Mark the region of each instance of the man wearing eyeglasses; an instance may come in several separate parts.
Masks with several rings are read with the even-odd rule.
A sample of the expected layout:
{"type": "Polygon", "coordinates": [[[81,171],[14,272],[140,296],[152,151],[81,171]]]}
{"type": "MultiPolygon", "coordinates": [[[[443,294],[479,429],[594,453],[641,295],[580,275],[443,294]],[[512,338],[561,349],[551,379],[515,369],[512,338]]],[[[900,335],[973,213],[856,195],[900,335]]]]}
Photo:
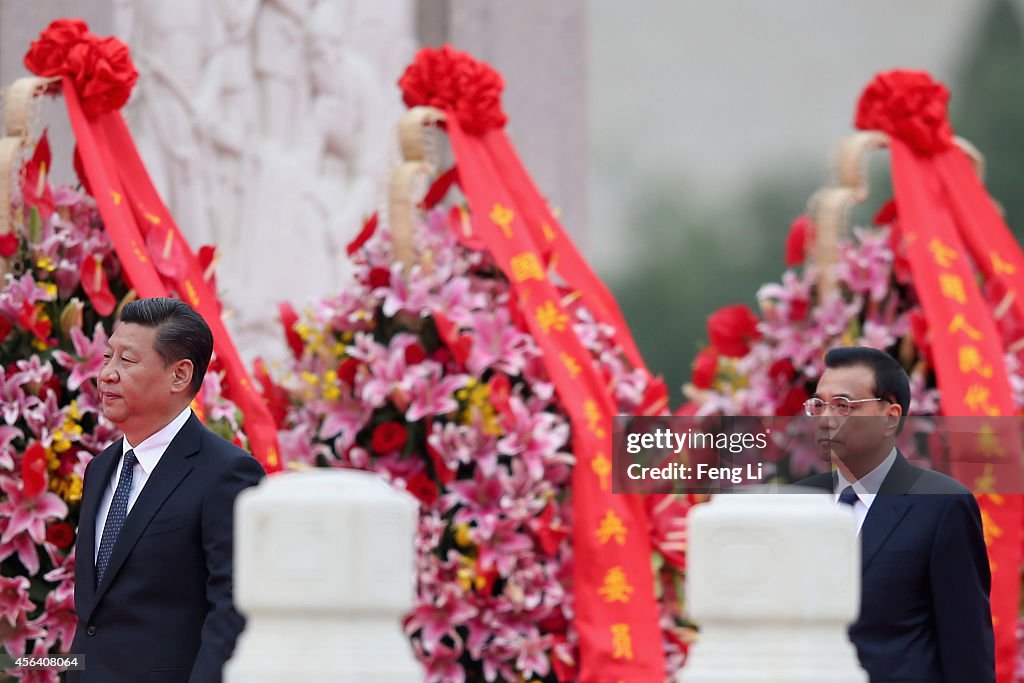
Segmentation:
{"type": "Polygon", "coordinates": [[[913,680],[940,683],[995,683],[994,642],[989,599],[990,573],[978,504],[967,488],[947,476],[911,465],[894,446],[910,401],[909,379],[900,365],[887,353],[865,347],[843,347],[830,350],[814,396],[805,403],[805,413],[818,418],[815,435],[820,452],[833,463],[833,471],[808,478],[798,483],[828,490],[837,505],[852,510],[861,540],[862,597],[860,614],[849,634],[872,683],[913,680]]]}

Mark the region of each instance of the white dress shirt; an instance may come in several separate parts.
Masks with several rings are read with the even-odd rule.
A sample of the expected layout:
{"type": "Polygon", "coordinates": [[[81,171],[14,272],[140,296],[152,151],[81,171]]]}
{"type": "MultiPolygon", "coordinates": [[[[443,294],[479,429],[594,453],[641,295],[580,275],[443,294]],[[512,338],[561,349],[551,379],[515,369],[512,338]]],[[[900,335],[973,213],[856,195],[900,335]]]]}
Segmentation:
{"type": "Polygon", "coordinates": [[[840,506],[839,500],[841,492],[851,485],[857,496],[857,500],[851,507],[856,520],[858,533],[859,534],[869,510],[882,484],[894,463],[897,456],[897,451],[894,446],[888,456],[877,466],[858,481],[851,483],[840,469],[836,468],[836,486],[834,492],[834,502],[840,506]]]}
{"type": "Polygon", "coordinates": [[[129,450],[133,450],[137,460],[133,468],[133,474],[128,503],[128,512],[130,512],[153,470],[173,439],[191,416],[191,408],[187,407],[169,423],[137,446],[133,446],[127,441],[127,437],[122,438],[123,447],[112,477],[103,493],[96,518],[95,545],[94,561],[97,559],[105,523],[120,476],[125,454],[129,450]]]}

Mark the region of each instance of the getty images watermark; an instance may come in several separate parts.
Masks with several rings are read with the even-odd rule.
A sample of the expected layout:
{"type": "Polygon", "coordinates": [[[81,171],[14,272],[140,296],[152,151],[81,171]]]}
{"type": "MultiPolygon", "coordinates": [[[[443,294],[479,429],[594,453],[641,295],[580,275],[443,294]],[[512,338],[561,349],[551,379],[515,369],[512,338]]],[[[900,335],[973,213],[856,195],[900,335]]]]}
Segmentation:
{"type": "MultiPolygon", "coordinates": [[[[612,485],[613,493],[729,493],[757,487],[759,492],[793,484],[812,474],[843,466],[844,459],[856,454],[866,440],[873,443],[877,430],[893,429],[885,418],[848,416],[843,418],[722,416],[694,417],[656,417],[620,416],[615,419],[613,432],[612,485]]],[[[895,444],[900,454],[918,466],[948,474],[976,494],[1005,494],[1024,493],[1022,474],[1024,422],[1018,417],[936,417],[908,416],[902,422],[895,444]]]]}

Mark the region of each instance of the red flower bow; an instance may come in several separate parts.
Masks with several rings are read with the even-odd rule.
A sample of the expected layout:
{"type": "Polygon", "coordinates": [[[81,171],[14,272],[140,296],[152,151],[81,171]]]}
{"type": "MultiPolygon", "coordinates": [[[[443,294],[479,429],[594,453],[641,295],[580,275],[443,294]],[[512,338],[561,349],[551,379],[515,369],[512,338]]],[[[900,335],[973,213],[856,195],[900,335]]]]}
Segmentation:
{"type": "Polygon", "coordinates": [[[505,125],[507,118],[501,107],[501,95],[504,85],[501,75],[486,63],[477,60],[468,54],[446,45],[440,49],[430,48],[421,49],[398,83],[403,92],[403,99],[407,106],[431,106],[439,108],[454,116],[464,131],[470,134],[478,135],[505,125]]]}
{"type": "Polygon", "coordinates": [[[131,60],[127,45],[115,37],[101,38],[91,33],[85,23],[79,19],[61,19],[51,23],[31,45],[24,59],[24,64],[32,73],[44,77],[67,76],[71,78],[86,116],[91,117],[119,109],[125,104],[138,77],[138,73],[131,60]]]}
{"type": "Polygon", "coordinates": [[[929,155],[948,149],[953,143],[953,131],[947,117],[947,106],[950,93],[943,84],[933,79],[926,71],[896,70],[878,74],[863,92],[859,100],[854,126],[863,130],[881,130],[905,143],[919,153],[929,155]]]}

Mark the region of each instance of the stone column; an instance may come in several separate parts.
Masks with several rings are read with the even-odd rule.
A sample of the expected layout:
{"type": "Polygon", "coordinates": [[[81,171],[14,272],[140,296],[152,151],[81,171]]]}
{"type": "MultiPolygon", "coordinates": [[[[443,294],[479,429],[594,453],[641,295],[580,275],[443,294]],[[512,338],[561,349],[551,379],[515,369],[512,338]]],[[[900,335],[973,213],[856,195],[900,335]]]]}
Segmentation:
{"type": "Polygon", "coordinates": [[[414,536],[417,506],[411,498],[390,488],[378,476],[360,471],[327,469],[275,475],[239,495],[236,505],[235,562],[235,602],[248,621],[233,658],[225,667],[225,683],[294,683],[298,681],[344,683],[419,683],[424,675],[400,626],[401,617],[412,607],[414,595],[414,536]]]}
{"type": "Polygon", "coordinates": [[[700,628],[699,641],[691,648],[689,660],[677,679],[681,683],[868,683],[868,676],[860,667],[846,630],[859,612],[860,586],[860,552],[853,515],[836,508],[826,494],[723,494],[691,511],[688,529],[688,565],[686,593],[691,615],[700,628]]]}

